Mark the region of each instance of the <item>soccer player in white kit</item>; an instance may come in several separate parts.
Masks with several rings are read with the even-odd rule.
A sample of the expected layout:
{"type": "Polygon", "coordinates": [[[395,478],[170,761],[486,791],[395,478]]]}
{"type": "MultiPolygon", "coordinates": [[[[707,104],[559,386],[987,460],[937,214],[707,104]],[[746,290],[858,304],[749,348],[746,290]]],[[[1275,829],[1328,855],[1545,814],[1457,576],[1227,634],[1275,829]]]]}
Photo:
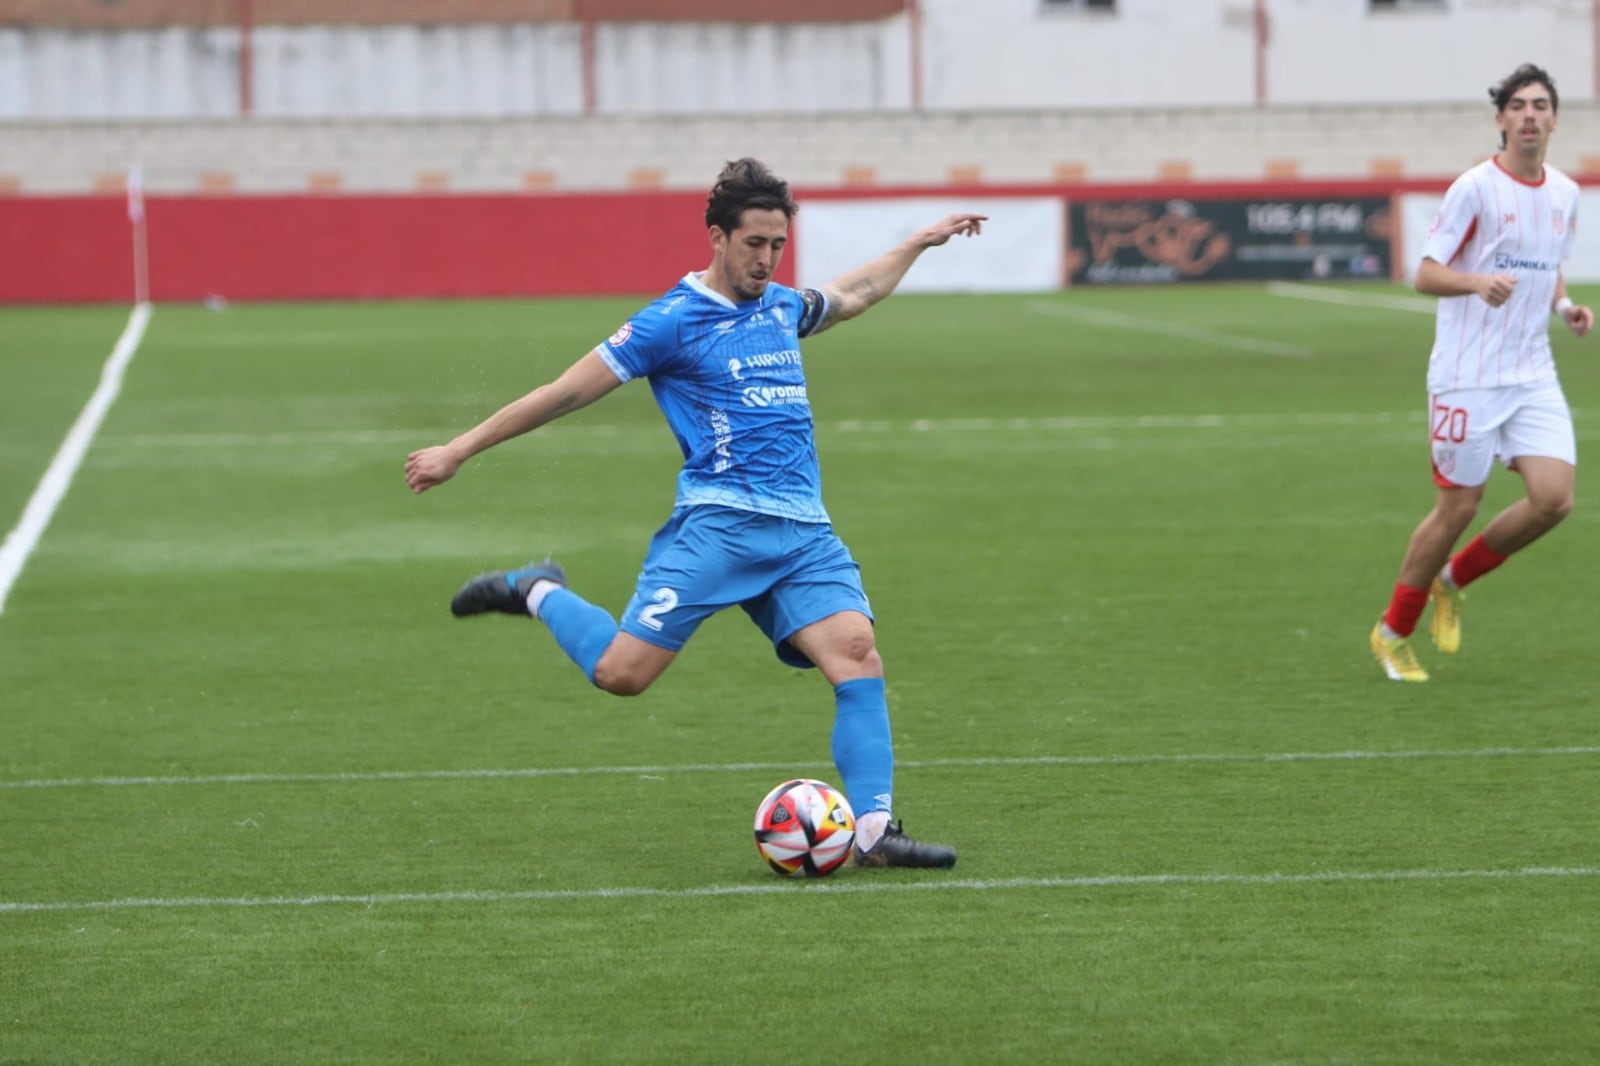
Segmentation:
{"type": "Polygon", "coordinates": [[[1435,506],[1412,533],[1387,610],[1370,635],[1370,649],[1391,680],[1415,682],[1428,680],[1408,640],[1431,599],[1431,637],[1441,654],[1459,650],[1462,590],[1556,526],[1572,507],[1576,456],[1573,422],[1557,376],[1549,339],[1549,318],[1554,313],[1580,338],[1592,330],[1594,313],[1570,300],[1560,266],[1574,249],[1579,199],[1577,183],[1544,162],[1551,134],[1557,127],[1558,94],[1549,74],[1526,63],[1491,89],[1502,150],[1452,183],[1427,239],[1414,283],[1418,292],[1439,297],[1435,340],[1428,367],[1430,448],[1437,493],[1435,506]],[[1475,516],[1496,459],[1523,478],[1527,495],[1498,514],[1460,552],[1450,553],[1475,516]]]}

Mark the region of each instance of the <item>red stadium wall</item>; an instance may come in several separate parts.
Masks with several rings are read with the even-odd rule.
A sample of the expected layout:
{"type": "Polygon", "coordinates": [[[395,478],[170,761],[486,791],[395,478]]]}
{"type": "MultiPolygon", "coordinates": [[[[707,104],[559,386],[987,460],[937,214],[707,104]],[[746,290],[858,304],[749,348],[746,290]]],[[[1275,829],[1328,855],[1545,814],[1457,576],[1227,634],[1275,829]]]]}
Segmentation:
{"type": "MultiPolygon", "coordinates": [[[[574,195],[291,196],[157,197],[147,200],[150,294],[154,301],[193,301],[215,294],[234,300],[653,294],[710,258],[703,221],[703,192],[628,193],[574,195]]],[[[0,197],[0,303],[120,302],[133,299],[132,233],[122,197],[0,197]]],[[[919,189],[836,189],[799,192],[799,199],[883,196],[945,196],[1059,195],[1071,199],[1388,195],[1397,191],[1443,189],[1440,181],[1392,182],[1326,182],[919,189]]],[[[793,282],[793,257],[779,271],[779,281],[793,282]]]]}
{"type": "MultiPolygon", "coordinates": [[[[146,202],[151,300],[191,302],[213,294],[236,300],[564,295],[654,293],[687,270],[702,268],[710,257],[703,219],[704,193],[629,194],[572,196],[392,196],[152,198],[146,202]]],[[[0,303],[130,301],[133,297],[133,238],[125,203],[121,197],[0,198],[0,303]]]]}

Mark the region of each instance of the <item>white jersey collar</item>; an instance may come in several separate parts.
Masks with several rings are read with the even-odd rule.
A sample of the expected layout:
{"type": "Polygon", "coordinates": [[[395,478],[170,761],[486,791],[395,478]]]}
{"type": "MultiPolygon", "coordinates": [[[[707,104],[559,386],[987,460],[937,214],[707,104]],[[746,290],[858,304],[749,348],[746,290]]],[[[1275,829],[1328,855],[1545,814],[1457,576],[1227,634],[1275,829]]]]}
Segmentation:
{"type": "MultiPolygon", "coordinates": [[[[737,309],[739,305],[706,285],[702,280],[704,272],[690,272],[684,276],[683,282],[700,294],[730,309],[737,309]]],[[[764,292],[755,302],[764,306],[767,294],[764,292]]]]}

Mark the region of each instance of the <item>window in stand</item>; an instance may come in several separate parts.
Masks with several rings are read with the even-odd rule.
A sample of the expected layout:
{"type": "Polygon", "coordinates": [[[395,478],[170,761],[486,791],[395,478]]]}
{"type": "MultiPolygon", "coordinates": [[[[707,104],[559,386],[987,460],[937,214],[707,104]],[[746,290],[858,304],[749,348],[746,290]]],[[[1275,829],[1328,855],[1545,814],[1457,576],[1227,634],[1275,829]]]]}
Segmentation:
{"type": "Polygon", "coordinates": [[[1413,11],[1448,11],[1448,0],[1368,0],[1368,7],[1370,12],[1413,11]]]}
{"type": "Polygon", "coordinates": [[[1084,11],[1114,13],[1116,6],[1116,0],[1041,0],[1041,10],[1048,12],[1069,11],[1084,11]]]}

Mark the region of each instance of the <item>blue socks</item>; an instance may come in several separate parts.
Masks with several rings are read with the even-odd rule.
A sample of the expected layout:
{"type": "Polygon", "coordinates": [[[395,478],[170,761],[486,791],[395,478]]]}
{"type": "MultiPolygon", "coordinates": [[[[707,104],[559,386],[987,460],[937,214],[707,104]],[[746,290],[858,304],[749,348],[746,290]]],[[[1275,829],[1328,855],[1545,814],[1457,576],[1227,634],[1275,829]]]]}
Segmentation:
{"type": "Polygon", "coordinates": [[[832,755],[848,799],[857,817],[872,811],[890,812],[892,808],[893,754],[884,680],[880,678],[862,678],[843,682],[835,686],[836,716],[832,737],[832,755]]]}
{"type": "Polygon", "coordinates": [[[540,605],[538,618],[546,624],[560,647],[593,684],[595,666],[619,630],[619,626],[606,610],[589,603],[566,587],[550,590],[540,605]]]}
{"type": "MultiPolygon", "coordinates": [[[[882,678],[859,678],[835,685],[836,714],[832,737],[832,754],[850,805],[857,816],[876,811],[892,811],[893,757],[885,683],[882,678]]],[[[540,604],[538,618],[545,623],[560,647],[593,684],[595,666],[620,629],[608,611],[589,603],[566,587],[559,587],[547,593],[540,604]]]]}

